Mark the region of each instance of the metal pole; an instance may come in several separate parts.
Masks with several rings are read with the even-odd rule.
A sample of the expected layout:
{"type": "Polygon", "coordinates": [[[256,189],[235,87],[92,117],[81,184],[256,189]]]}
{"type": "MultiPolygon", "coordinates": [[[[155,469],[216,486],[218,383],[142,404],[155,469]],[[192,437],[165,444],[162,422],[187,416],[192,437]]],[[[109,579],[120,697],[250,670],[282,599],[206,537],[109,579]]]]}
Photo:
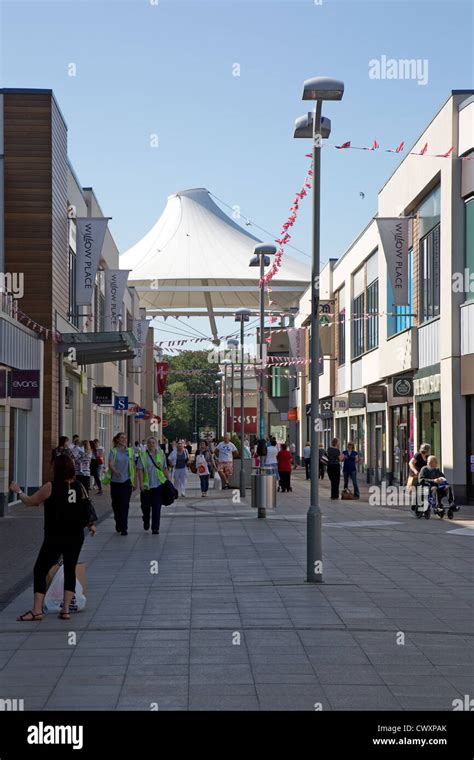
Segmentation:
{"type": "Polygon", "coordinates": [[[265,256],[261,254],[260,259],[260,338],[259,355],[260,361],[259,384],[259,402],[260,406],[259,411],[259,423],[260,439],[265,438],[264,398],[264,374],[263,359],[264,353],[263,349],[264,345],[264,289],[263,284],[265,261],[265,256]]]}
{"type": "Polygon", "coordinates": [[[241,344],[240,391],[240,418],[241,416],[240,429],[241,455],[240,484],[240,496],[244,498],[245,494],[244,447],[244,433],[245,417],[244,394],[244,319],[242,315],[240,338],[241,344]]]}
{"type": "Polygon", "coordinates": [[[231,427],[231,434],[233,437],[235,431],[234,416],[234,363],[232,359],[231,372],[231,398],[230,405],[231,427]]]}
{"type": "Polygon", "coordinates": [[[224,364],[224,380],[223,413],[223,422],[222,437],[227,431],[227,365],[224,364]]]}
{"type": "Polygon", "coordinates": [[[221,384],[219,384],[219,387],[217,391],[217,423],[216,427],[217,437],[219,440],[220,436],[220,429],[221,425],[220,412],[220,406],[221,388],[221,384]]]}
{"type": "Polygon", "coordinates": [[[194,417],[195,424],[194,427],[194,432],[196,436],[196,444],[198,441],[198,430],[197,423],[198,425],[197,414],[197,394],[195,394],[194,397],[195,402],[194,417]]]}
{"type": "Polygon", "coordinates": [[[320,259],[320,193],[321,183],[320,179],[321,159],[321,118],[322,102],[318,100],[313,125],[313,219],[311,304],[311,352],[309,374],[311,381],[311,416],[310,499],[310,504],[307,514],[307,581],[311,583],[323,583],[322,555],[322,513],[319,504],[318,454],[319,390],[319,279],[320,259]]]}

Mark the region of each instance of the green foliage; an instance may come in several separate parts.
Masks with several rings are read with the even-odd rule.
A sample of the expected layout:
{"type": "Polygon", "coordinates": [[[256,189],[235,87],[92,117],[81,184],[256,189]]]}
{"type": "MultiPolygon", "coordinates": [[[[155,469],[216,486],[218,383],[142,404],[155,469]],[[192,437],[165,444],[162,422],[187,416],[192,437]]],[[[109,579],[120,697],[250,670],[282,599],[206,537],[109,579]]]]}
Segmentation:
{"type": "Polygon", "coordinates": [[[241,444],[240,437],[236,434],[235,433],[231,435],[231,441],[236,447],[238,451],[239,457],[241,456],[241,444]]]}
{"type": "Polygon", "coordinates": [[[218,364],[214,361],[210,361],[211,351],[184,351],[176,357],[166,357],[170,365],[168,380],[167,392],[164,397],[164,418],[170,423],[164,432],[168,439],[172,440],[176,437],[183,437],[191,439],[195,427],[195,401],[194,394],[210,393],[215,394],[216,398],[197,397],[197,428],[208,426],[217,428],[217,395],[215,382],[217,378],[218,364]],[[177,370],[192,370],[201,368],[204,372],[192,375],[179,374],[177,370]]]}

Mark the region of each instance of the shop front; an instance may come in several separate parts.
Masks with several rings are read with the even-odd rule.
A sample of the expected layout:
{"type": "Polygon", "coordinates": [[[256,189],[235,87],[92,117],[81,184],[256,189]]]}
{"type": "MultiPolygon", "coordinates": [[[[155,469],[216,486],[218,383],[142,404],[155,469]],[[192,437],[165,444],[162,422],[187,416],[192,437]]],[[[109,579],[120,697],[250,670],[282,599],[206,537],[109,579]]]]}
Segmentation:
{"type": "Polygon", "coordinates": [[[334,436],[333,431],[333,421],[332,398],[326,398],[321,400],[319,406],[321,422],[322,422],[322,431],[319,435],[319,442],[323,444],[325,451],[329,447],[334,436]]]}
{"type": "Polygon", "coordinates": [[[418,372],[415,376],[413,384],[417,419],[417,435],[416,450],[423,443],[428,443],[431,447],[431,451],[438,459],[438,466],[442,469],[441,450],[441,404],[440,400],[441,380],[439,365],[435,365],[418,372]]]}
{"type": "Polygon", "coordinates": [[[355,449],[359,455],[359,462],[357,466],[357,470],[359,474],[363,474],[366,470],[367,466],[366,455],[366,423],[365,418],[366,394],[362,392],[351,392],[348,394],[349,412],[349,436],[348,440],[352,441],[355,449]]]}
{"type": "Polygon", "coordinates": [[[386,476],[386,413],[387,387],[383,384],[367,386],[367,436],[368,440],[367,461],[367,482],[379,485],[386,476]]]}
{"type": "Polygon", "coordinates": [[[389,396],[390,428],[389,438],[391,442],[389,454],[389,479],[391,483],[398,485],[405,485],[409,474],[409,461],[413,457],[415,448],[414,433],[414,425],[413,376],[407,374],[393,377],[389,388],[390,398],[389,396]]]}
{"type": "Polygon", "coordinates": [[[348,394],[340,396],[334,397],[333,402],[334,423],[335,437],[339,442],[339,448],[343,451],[346,447],[349,439],[348,435],[349,428],[347,415],[349,407],[348,394]]]}

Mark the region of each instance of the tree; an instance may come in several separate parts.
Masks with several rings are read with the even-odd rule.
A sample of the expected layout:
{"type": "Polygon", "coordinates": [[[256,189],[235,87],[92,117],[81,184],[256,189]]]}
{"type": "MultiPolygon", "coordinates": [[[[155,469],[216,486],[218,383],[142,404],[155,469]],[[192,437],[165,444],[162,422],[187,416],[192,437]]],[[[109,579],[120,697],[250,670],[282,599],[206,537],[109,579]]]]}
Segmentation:
{"type": "Polygon", "coordinates": [[[217,429],[217,395],[215,382],[219,368],[211,351],[184,351],[177,356],[168,358],[170,366],[167,391],[164,397],[164,415],[170,424],[164,433],[170,441],[176,437],[191,437],[196,425],[197,429],[208,426],[217,429]],[[202,370],[193,374],[179,374],[184,370],[202,370]],[[197,393],[197,420],[194,421],[195,399],[197,393]],[[206,397],[198,394],[212,394],[213,397],[206,397]]]}

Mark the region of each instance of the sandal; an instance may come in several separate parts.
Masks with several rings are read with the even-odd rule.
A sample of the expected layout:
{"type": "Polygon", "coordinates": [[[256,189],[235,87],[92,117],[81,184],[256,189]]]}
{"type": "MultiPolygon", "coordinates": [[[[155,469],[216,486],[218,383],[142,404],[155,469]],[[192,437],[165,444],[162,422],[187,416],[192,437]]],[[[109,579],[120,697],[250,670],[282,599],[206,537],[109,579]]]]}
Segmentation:
{"type": "Polygon", "coordinates": [[[21,615],[16,619],[17,621],[26,622],[32,622],[39,621],[43,619],[43,612],[35,615],[31,610],[30,610],[21,615]],[[28,615],[32,617],[27,617],[28,615]]]}
{"type": "Polygon", "coordinates": [[[69,612],[67,612],[61,611],[58,616],[59,619],[64,620],[70,620],[71,617],[69,612]]]}

